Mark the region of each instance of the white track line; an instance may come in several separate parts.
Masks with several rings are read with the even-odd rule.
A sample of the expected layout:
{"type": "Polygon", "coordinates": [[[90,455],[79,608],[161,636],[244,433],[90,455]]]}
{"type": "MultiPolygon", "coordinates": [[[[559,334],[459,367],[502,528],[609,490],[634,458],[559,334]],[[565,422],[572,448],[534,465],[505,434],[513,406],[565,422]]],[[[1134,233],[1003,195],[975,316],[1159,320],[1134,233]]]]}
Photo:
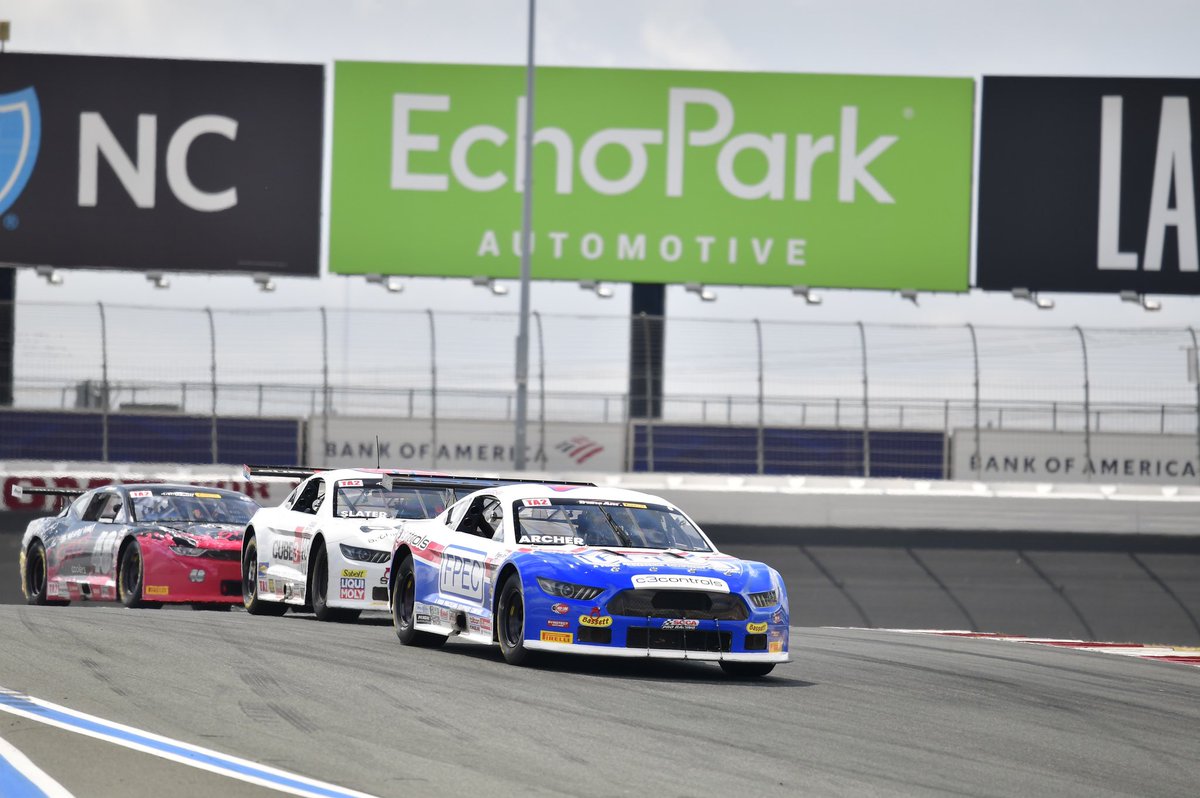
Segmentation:
{"type": "Polygon", "coordinates": [[[43,796],[47,798],[74,798],[73,794],[43,771],[19,750],[0,737],[0,794],[18,796],[43,796]]]}
{"type": "Polygon", "coordinates": [[[149,754],[181,764],[305,798],[377,798],[368,794],[334,785],[134,728],[76,711],[0,687],[0,711],[149,754]]]}

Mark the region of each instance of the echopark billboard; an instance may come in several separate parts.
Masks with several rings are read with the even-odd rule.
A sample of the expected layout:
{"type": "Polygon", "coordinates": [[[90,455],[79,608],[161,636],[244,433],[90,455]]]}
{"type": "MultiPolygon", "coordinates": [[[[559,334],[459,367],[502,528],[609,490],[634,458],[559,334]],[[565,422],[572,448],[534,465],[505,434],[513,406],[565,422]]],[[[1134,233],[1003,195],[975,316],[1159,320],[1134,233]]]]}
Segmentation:
{"type": "Polygon", "coordinates": [[[1002,290],[1018,287],[1050,291],[1200,294],[1197,236],[1196,175],[1198,147],[1194,132],[1200,129],[1200,79],[987,77],[983,81],[980,155],[977,282],[980,288],[1002,290]]]}
{"type": "Polygon", "coordinates": [[[0,261],[8,263],[97,268],[207,272],[257,272],[316,276],[319,262],[324,66],[312,65],[94,57],[8,53],[0,57],[0,261]]]}
{"type": "MultiPolygon", "coordinates": [[[[958,78],[702,72],[547,67],[537,69],[533,141],[533,277],[540,279],[599,279],[625,282],[819,286],[965,291],[968,279],[974,81],[958,78]]],[[[329,269],[336,273],[516,277],[520,265],[525,75],[521,67],[432,64],[337,62],[335,68],[329,269]]]]}

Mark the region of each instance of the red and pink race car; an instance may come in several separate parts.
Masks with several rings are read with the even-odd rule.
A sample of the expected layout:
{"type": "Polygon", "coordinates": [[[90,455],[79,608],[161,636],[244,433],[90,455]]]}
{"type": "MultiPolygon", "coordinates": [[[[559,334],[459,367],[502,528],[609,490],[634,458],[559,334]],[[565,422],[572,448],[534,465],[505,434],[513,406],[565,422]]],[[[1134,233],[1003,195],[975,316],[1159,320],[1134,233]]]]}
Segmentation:
{"type": "Polygon", "coordinates": [[[232,491],[176,484],[130,484],[105,486],[89,490],[13,486],[13,495],[38,494],[58,495],[72,500],[56,516],[32,520],[24,535],[20,555],[20,579],[28,604],[66,604],[73,600],[117,600],[130,607],[160,607],[165,603],[189,603],[198,608],[226,609],[242,601],[240,565],[241,541],[246,524],[259,506],[252,498],[232,491]]]}

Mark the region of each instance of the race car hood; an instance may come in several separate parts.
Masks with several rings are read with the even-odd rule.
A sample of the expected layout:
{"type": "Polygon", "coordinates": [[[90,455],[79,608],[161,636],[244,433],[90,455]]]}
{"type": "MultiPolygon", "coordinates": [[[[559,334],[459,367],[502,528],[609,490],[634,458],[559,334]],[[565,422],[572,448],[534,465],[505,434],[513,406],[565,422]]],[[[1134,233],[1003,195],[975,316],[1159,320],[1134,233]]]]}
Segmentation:
{"type": "Polygon", "coordinates": [[[606,548],[579,548],[559,551],[543,548],[536,549],[524,556],[533,558],[552,569],[557,578],[587,584],[598,583],[597,576],[608,582],[617,574],[640,577],[643,587],[670,587],[737,592],[770,589],[772,585],[769,567],[761,563],[742,560],[723,554],[674,550],[619,549],[606,548]]]}
{"type": "Polygon", "coordinates": [[[216,523],[181,523],[143,524],[135,532],[136,536],[166,541],[174,543],[176,538],[182,539],[188,545],[198,548],[229,549],[240,548],[244,530],[242,527],[216,523]]]}

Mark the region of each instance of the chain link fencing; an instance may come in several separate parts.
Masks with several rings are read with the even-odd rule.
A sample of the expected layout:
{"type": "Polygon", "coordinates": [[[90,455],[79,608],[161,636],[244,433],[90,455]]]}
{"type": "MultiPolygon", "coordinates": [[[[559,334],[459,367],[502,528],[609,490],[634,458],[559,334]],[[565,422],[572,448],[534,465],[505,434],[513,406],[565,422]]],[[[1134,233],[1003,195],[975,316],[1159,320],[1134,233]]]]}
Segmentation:
{"type": "MultiPolygon", "coordinates": [[[[911,325],[569,315],[534,312],[531,325],[529,425],[572,422],[620,427],[626,469],[643,470],[1037,479],[1144,476],[1147,461],[1155,481],[1200,482],[1200,383],[1196,383],[1196,330],[911,325]]],[[[513,423],[515,412],[514,365],[518,317],[510,313],[295,308],[250,310],[157,308],[105,303],[16,303],[12,412],[38,413],[41,447],[60,459],[75,459],[81,440],[99,448],[99,460],[123,459],[139,429],[125,419],[190,419],[186,433],[159,428],[166,450],[204,451],[203,463],[261,459],[262,448],[285,461],[305,461],[308,425],[319,420],[324,431],[339,418],[420,419],[432,427],[462,420],[513,423]],[[98,441],[72,421],[99,419],[98,441]],[[292,452],[276,438],[280,430],[295,429],[292,452]]],[[[25,417],[11,417],[0,456],[15,458],[32,450],[18,429],[25,417]]]]}

